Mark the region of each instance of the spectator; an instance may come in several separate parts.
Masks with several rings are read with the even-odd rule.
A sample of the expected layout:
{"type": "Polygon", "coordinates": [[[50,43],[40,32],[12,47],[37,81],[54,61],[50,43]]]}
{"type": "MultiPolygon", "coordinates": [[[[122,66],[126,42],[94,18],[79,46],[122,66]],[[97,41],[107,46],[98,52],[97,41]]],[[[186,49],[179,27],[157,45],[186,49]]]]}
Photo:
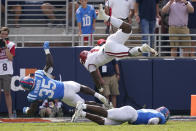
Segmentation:
{"type": "MultiPolygon", "coordinates": [[[[188,14],[194,12],[194,8],[192,7],[191,3],[185,0],[171,0],[162,8],[162,12],[164,13],[168,13],[169,15],[169,34],[189,34],[189,28],[187,27],[188,21],[188,14]]],[[[170,42],[171,48],[171,56],[176,57],[177,55],[177,47],[175,46],[190,46],[190,42],[181,42],[183,43],[175,42],[170,42]]],[[[191,38],[188,36],[170,36],[169,40],[185,40],[189,41],[191,38]]],[[[186,53],[183,53],[183,56],[188,56],[189,48],[183,48],[186,53]]]]}
{"type": "Polygon", "coordinates": [[[52,24],[65,24],[65,18],[66,10],[66,6],[70,6],[70,4],[68,3],[65,2],[67,1],[60,1],[56,0],[58,1],[46,1],[42,4],[41,8],[43,12],[47,17],[49,19],[52,21],[52,24]],[[63,18],[62,16],[54,15],[56,14],[64,14],[63,18]],[[60,20],[55,20],[58,19],[60,20]]]}
{"type": "MultiPolygon", "coordinates": [[[[137,22],[140,24],[141,32],[143,34],[153,34],[155,32],[156,18],[160,19],[159,10],[159,0],[136,0],[135,7],[135,15],[134,13],[137,22]]],[[[144,40],[143,43],[148,43],[147,40],[148,40],[148,36],[142,36],[142,40],[144,40]]],[[[152,47],[153,41],[153,37],[150,38],[150,43],[149,43],[152,47]]]]}
{"type": "MultiPolygon", "coordinates": [[[[159,4],[160,11],[161,17],[161,23],[160,21],[161,25],[161,33],[164,34],[168,34],[169,27],[168,23],[168,19],[169,15],[167,14],[163,14],[162,15],[161,10],[165,4],[168,4],[166,3],[170,0],[161,0],[159,4]]],[[[170,44],[169,42],[165,42],[165,40],[169,40],[169,36],[163,36],[162,35],[161,40],[163,40],[162,44],[161,42],[162,46],[161,51],[165,51],[166,52],[160,55],[163,56],[170,56],[170,48],[168,47],[163,47],[165,46],[169,46],[170,44]]]]}
{"type": "MultiPolygon", "coordinates": [[[[133,15],[134,15],[134,6],[135,0],[120,0],[122,1],[118,0],[107,0],[106,4],[105,4],[106,6],[105,11],[107,12],[105,13],[109,15],[110,9],[111,7],[111,14],[113,17],[118,18],[126,22],[131,24],[133,15]]],[[[110,27],[112,27],[111,32],[114,33],[117,31],[117,28],[113,26],[110,27]]]]}
{"type": "MultiPolygon", "coordinates": [[[[12,100],[10,90],[11,76],[13,73],[13,58],[15,55],[15,43],[9,41],[8,35],[9,33],[9,29],[6,27],[2,27],[0,31],[0,38],[1,36],[0,45],[0,66],[1,64],[0,73],[0,89],[2,89],[4,90],[4,94],[7,107],[8,111],[9,118],[13,117],[12,112],[12,100]]],[[[1,90],[0,92],[0,99],[1,97],[1,90]]]]}
{"type": "MultiPolygon", "coordinates": [[[[76,12],[76,16],[79,32],[79,36],[81,36],[83,34],[93,34],[95,30],[95,29],[96,13],[94,7],[91,5],[89,5],[87,4],[88,0],[79,0],[79,1],[81,5],[77,10],[76,12]]],[[[85,37],[84,40],[87,41],[88,39],[88,37],[85,37]]]]}
{"type": "MultiPolygon", "coordinates": [[[[189,14],[188,26],[190,29],[190,34],[196,34],[196,24],[195,26],[196,20],[196,11],[193,11],[195,12],[193,14],[189,14]]],[[[195,56],[195,51],[196,53],[195,47],[191,48],[190,52],[191,50],[190,56],[195,56]]],[[[191,0],[192,4],[192,5],[194,8],[194,10],[196,9],[196,0],[191,0]]],[[[192,36],[191,38],[192,40],[196,40],[196,36],[192,36]]],[[[196,42],[192,42],[191,45],[192,46],[196,46],[196,42]]]]}
{"type": "MultiPolygon", "coordinates": [[[[99,70],[97,70],[102,84],[103,84],[104,91],[103,94],[109,101],[111,96],[111,100],[114,108],[115,106],[116,108],[117,103],[116,102],[116,96],[119,95],[119,87],[118,82],[120,78],[120,72],[119,67],[116,60],[115,59],[110,62],[100,67],[99,66],[99,70]]],[[[107,42],[103,39],[99,39],[101,40],[98,40],[97,45],[101,46],[107,42]]]]}
{"type": "MultiPolygon", "coordinates": [[[[16,27],[20,27],[18,25],[20,16],[22,12],[22,9],[20,5],[22,3],[15,1],[8,1],[9,8],[7,9],[10,9],[9,13],[10,13],[14,14],[15,15],[14,18],[15,19],[14,23],[11,24],[14,24],[16,25],[16,27]]],[[[6,12],[5,11],[5,0],[0,1],[2,2],[1,7],[1,12],[2,10],[1,14],[2,12],[2,16],[5,20],[5,13],[8,13],[9,12],[6,12]]],[[[2,22],[2,26],[6,25],[5,24],[3,20],[2,22]]]]}

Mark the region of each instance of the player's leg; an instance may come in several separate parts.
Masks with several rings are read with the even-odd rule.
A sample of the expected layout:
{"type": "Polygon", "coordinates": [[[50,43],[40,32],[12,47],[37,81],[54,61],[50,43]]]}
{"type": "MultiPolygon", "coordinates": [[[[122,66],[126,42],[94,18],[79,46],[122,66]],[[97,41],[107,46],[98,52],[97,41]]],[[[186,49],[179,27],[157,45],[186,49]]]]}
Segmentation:
{"type": "Polygon", "coordinates": [[[94,122],[95,122],[100,125],[104,125],[105,121],[105,119],[104,118],[97,115],[91,114],[92,113],[83,112],[84,115],[83,116],[88,119],[94,122]],[[85,115],[85,113],[86,113],[86,114],[85,115]]]}
{"type": "Polygon", "coordinates": [[[114,18],[116,17],[106,15],[104,10],[103,9],[102,4],[100,4],[99,9],[99,13],[97,18],[100,20],[103,20],[108,21],[110,18],[110,23],[114,26],[118,28],[122,29],[122,32],[126,33],[130,34],[128,33],[131,33],[132,30],[131,25],[125,22],[124,22],[120,19],[114,18]]]}
{"type": "Polygon", "coordinates": [[[86,86],[82,85],[80,87],[80,92],[84,93],[85,94],[91,95],[95,97],[101,101],[101,102],[107,106],[108,104],[109,106],[109,103],[107,99],[102,95],[96,92],[90,88],[86,86]]]}
{"type": "Polygon", "coordinates": [[[124,106],[120,108],[115,108],[108,110],[108,114],[107,118],[114,120],[123,122],[130,121],[134,121],[136,120],[138,115],[137,116],[137,111],[133,108],[130,106],[124,106]]]}
{"type": "Polygon", "coordinates": [[[79,116],[88,118],[89,119],[98,123],[98,124],[104,123],[103,120],[104,119],[99,118],[99,117],[103,116],[101,117],[107,117],[107,110],[106,110],[103,108],[99,106],[85,104],[80,102],[78,102],[76,108],[76,110],[73,116],[72,115],[72,120],[70,121],[75,122],[79,116]],[[99,122],[97,122],[95,118],[92,117],[97,115],[98,116],[99,116],[98,118],[97,116],[98,121],[99,122]],[[87,113],[82,110],[86,110],[88,112],[93,112],[93,114],[87,113]],[[101,123],[100,122],[101,120],[101,123]]]}

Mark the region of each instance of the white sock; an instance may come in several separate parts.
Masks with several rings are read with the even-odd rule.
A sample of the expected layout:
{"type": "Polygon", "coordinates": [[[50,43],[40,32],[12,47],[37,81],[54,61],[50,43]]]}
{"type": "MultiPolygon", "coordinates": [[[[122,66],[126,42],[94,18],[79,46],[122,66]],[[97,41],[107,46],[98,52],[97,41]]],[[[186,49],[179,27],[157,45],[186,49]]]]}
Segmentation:
{"type": "Polygon", "coordinates": [[[50,54],[50,50],[48,49],[44,49],[46,55],[49,54],[50,54]]]}
{"type": "Polygon", "coordinates": [[[131,49],[130,48],[129,53],[133,56],[137,56],[141,54],[142,53],[137,50],[141,47],[135,47],[131,49]]]}
{"type": "Polygon", "coordinates": [[[99,100],[105,104],[108,102],[106,98],[102,95],[96,92],[94,95],[95,97],[99,99],[99,100]]]}
{"type": "Polygon", "coordinates": [[[122,25],[123,21],[120,19],[116,18],[112,16],[110,18],[110,23],[117,28],[118,28],[122,25]]]}
{"type": "Polygon", "coordinates": [[[81,117],[86,117],[86,112],[82,111],[81,113],[81,117]]]}
{"type": "Polygon", "coordinates": [[[87,107],[87,105],[86,104],[82,104],[83,109],[86,109],[87,107]]]}
{"type": "Polygon", "coordinates": [[[98,98],[99,99],[101,94],[100,94],[96,92],[95,91],[94,97],[98,98]]]}

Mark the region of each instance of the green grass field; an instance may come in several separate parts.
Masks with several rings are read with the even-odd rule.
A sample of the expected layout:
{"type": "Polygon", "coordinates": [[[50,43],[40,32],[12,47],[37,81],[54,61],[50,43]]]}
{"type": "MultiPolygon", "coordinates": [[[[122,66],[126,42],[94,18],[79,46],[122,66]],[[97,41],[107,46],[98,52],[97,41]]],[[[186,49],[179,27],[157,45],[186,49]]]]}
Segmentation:
{"type": "Polygon", "coordinates": [[[169,121],[167,124],[163,125],[129,125],[126,123],[122,125],[112,126],[101,126],[91,122],[81,123],[0,123],[0,131],[196,131],[196,121],[169,121]]]}

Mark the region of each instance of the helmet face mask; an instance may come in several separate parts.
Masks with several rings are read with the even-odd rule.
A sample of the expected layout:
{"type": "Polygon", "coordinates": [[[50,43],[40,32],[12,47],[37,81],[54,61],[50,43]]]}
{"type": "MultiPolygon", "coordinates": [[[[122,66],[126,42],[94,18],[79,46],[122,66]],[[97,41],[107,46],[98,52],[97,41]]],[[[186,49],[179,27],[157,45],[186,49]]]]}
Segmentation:
{"type": "Polygon", "coordinates": [[[168,120],[170,116],[170,111],[165,107],[163,106],[156,109],[156,110],[163,114],[165,116],[166,122],[168,120]]]}
{"type": "Polygon", "coordinates": [[[24,76],[26,77],[22,77],[19,82],[21,86],[24,90],[32,90],[34,85],[34,79],[29,76],[24,76]]]}

